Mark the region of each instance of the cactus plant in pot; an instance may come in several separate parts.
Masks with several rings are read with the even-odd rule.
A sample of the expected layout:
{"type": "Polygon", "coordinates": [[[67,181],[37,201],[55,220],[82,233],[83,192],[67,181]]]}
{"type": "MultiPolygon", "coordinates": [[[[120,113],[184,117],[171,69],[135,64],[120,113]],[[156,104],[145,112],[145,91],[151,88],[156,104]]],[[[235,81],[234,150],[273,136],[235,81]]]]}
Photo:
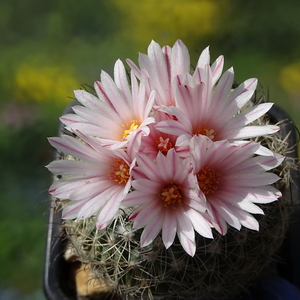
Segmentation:
{"type": "Polygon", "coordinates": [[[284,255],[282,245],[292,239],[286,241],[293,216],[290,207],[298,202],[297,182],[299,175],[297,168],[294,131],[288,119],[277,118],[275,108],[256,93],[257,79],[249,79],[239,85],[234,84],[234,75],[232,67],[222,74],[224,59],[221,55],[211,65],[208,47],[202,52],[194,70],[190,72],[189,52],[180,39],[172,46],[161,47],[152,40],[147,54],[139,54],[139,66],[127,59],[130,71],[128,75],[122,62],[118,60],[115,65],[113,78],[103,71],[92,91],[80,90],[74,91],[78,103],[72,105],[72,111],[61,116],[62,130],[60,137],[50,138],[50,142],[58,151],[58,157],[46,167],[55,175],[50,191],[52,202],[45,280],[45,290],[49,298],[58,288],[61,299],[129,299],[228,299],[245,295],[258,278],[267,274],[284,273],[284,255]],[[281,268],[275,263],[276,259],[282,262],[281,268]]]}

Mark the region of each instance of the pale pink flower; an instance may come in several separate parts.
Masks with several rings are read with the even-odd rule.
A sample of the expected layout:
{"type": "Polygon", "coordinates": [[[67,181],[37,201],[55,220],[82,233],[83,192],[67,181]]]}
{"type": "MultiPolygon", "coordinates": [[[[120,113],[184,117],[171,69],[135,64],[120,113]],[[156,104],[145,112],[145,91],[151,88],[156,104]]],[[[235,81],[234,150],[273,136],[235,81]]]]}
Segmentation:
{"type": "Polygon", "coordinates": [[[119,208],[121,202],[128,192],[131,186],[131,179],[130,170],[132,166],[131,159],[125,151],[119,150],[112,150],[100,146],[98,141],[92,138],[86,137],[78,133],[83,140],[79,140],[73,137],[65,135],[58,137],[49,139],[50,144],[60,151],[73,157],[73,160],[57,160],[50,163],[47,167],[49,170],[60,178],[53,183],[49,191],[55,198],[71,200],[63,207],[62,219],[75,219],[80,220],[95,216],[98,230],[105,227],[108,222],[113,219],[119,208]]]}
{"type": "MultiPolygon", "coordinates": [[[[147,94],[149,95],[151,90],[156,90],[155,105],[163,105],[170,106],[175,105],[175,93],[174,82],[176,82],[178,75],[184,75],[190,72],[190,56],[187,48],[181,40],[177,40],[173,47],[167,46],[162,47],[157,43],[153,41],[150,44],[148,48],[148,55],[140,53],[139,56],[139,68],[129,59],[126,60],[137,78],[145,83],[147,94]]],[[[216,82],[221,74],[223,66],[223,56],[220,56],[211,67],[211,72],[213,79],[213,84],[216,82]]],[[[197,67],[202,67],[206,64],[209,64],[209,60],[210,60],[208,48],[206,48],[202,53],[196,66],[197,67]]]]}
{"type": "Polygon", "coordinates": [[[156,159],[156,157],[158,153],[159,152],[163,153],[165,156],[169,149],[170,149],[174,148],[176,143],[176,136],[167,134],[157,130],[155,127],[155,124],[150,124],[149,127],[150,131],[149,135],[141,137],[141,144],[139,148],[139,152],[147,155],[153,159],[156,159]]]}
{"type": "Polygon", "coordinates": [[[227,140],[214,142],[209,138],[205,136],[195,136],[191,139],[190,146],[193,168],[193,172],[197,178],[200,189],[199,197],[205,199],[208,213],[215,228],[223,235],[227,233],[227,224],[239,230],[243,226],[253,230],[259,230],[259,224],[252,214],[263,214],[263,210],[253,203],[263,204],[274,201],[281,197],[281,193],[271,185],[273,183],[280,179],[277,175],[268,171],[276,167],[283,161],[284,157],[277,154],[270,156],[253,155],[261,145],[254,142],[247,142],[239,146],[230,144],[227,140]]]}
{"type": "Polygon", "coordinates": [[[196,247],[195,242],[195,230],[201,235],[208,238],[212,238],[211,227],[204,214],[206,208],[204,203],[198,196],[198,191],[196,178],[191,172],[190,159],[181,159],[172,148],[165,155],[159,152],[155,161],[146,155],[142,154],[138,155],[137,162],[137,166],[133,170],[135,179],[132,183],[134,191],[130,192],[122,203],[124,206],[137,207],[129,219],[134,220],[134,228],[140,228],[144,227],[140,242],[142,247],[149,245],[157,236],[161,231],[162,240],[166,248],[169,248],[173,243],[175,236],[177,235],[185,251],[192,256],[195,254],[196,247]]]}
{"type": "Polygon", "coordinates": [[[150,133],[147,125],[154,122],[154,118],[149,115],[153,105],[154,97],[154,92],[150,93],[148,98],[145,93],[145,87],[143,83],[138,84],[136,77],[131,72],[131,88],[128,82],[125,69],[122,62],[118,60],[115,65],[114,72],[114,80],[104,71],[101,72],[101,82],[96,81],[94,86],[97,96],[82,90],[75,91],[75,98],[84,106],[77,106],[73,107],[75,114],[68,114],[60,118],[61,122],[66,125],[66,129],[72,132],[80,131],[87,135],[98,137],[104,147],[122,148],[127,146],[129,140],[134,137],[134,134],[141,131],[145,134],[150,133]]]}
{"type": "Polygon", "coordinates": [[[160,110],[175,118],[159,122],[155,127],[162,132],[182,137],[178,140],[178,147],[183,146],[187,146],[190,138],[194,135],[203,135],[207,136],[214,141],[227,139],[228,141],[241,140],[271,134],[279,130],[279,127],[274,125],[249,125],[267,112],[274,103],[265,103],[240,111],[243,107],[251,98],[255,90],[257,83],[257,79],[251,79],[247,80],[238,87],[232,91],[232,86],[234,75],[232,67],[224,73],[217,84],[213,86],[213,77],[209,65],[205,65],[203,69],[196,69],[193,76],[188,74],[184,77],[178,77],[175,93],[175,106],[161,106],[160,110]]]}

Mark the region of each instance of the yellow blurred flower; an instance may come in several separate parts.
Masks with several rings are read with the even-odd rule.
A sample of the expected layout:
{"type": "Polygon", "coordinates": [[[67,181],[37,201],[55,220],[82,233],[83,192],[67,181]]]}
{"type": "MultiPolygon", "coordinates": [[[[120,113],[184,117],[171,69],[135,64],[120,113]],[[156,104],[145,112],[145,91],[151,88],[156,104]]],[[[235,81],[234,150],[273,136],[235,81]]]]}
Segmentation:
{"type": "Polygon", "coordinates": [[[282,68],[279,75],[279,79],[282,86],[286,91],[287,92],[291,94],[300,94],[300,62],[295,62],[293,63],[288,65],[282,68]]]}
{"type": "Polygon", "coordinates": [[[162,44],[172,45],[179,38],[183,40],[193,41],[197,41],[214,33],[220,27],[220,17],[226,6],[227,0],[149,0],[145,1],[133,0],[113,0],[117,8],[124,15],[123,34],[127,38],[131,38],[137,45],[142,46],[148,45],[149,41],[153,39],[162,44]]]}
{"type": "Polygon", "coordinates": [[[73,97],[73,90],[78,88],[80,85],[79,81],[73,76],[69,67],[65,66],[38,66],[34,64],[24,63],[19,68],[16,73],[15,79],[16,91],[16,99],[23,102],[39,102],[52,101],[54,104],[64,106],[72,101],[69,97],[73,97]]]}

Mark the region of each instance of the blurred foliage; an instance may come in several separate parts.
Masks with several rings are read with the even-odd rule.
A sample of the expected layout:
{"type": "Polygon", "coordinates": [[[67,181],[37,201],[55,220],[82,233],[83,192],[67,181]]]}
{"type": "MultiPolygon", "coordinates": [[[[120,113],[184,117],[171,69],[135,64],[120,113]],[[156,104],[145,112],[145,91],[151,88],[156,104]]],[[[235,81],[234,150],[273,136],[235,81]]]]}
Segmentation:
{"type": "Polygon", "coordinates": [[[44,2],[37,0],[29,0],[25,1],[19,0],[10,0],[8,1],[1,1],[0,6],[0,34],[4,43],[14,43],[26,40],[27,38],[34,39],[51,39],[60,40],[66,42],[76,36],[88,40],[92,38],[105,38],[111,35],[114,31],[118,29],[118,16],[112,8],[109,0],[98,1],[88,0],[81,2],[69,0],[60,1],[56,0],[44,2]]]}
{"type": "Polygon", "coordinates": [[[226,11],[229,1],[227,0],[167,0],[163,1],[159,0],[140,1],[136,0],[112,0],[122,14],[123,18],[122,34],[128,39],[135,43],[138,48],[142,47],[146,48],[149,43],[152,39],[164,45],[166,44],[171,45],[178,39],[182,39],[190,46],[194,46],[198,45],[200,41],[219,34],[222,24],[222,16],[226,11]]]}
{"type": "Polygon", "coordinates": [[[300,61],[299,61],[287,65],[282,68],[280,74],[279,73],[280,79],[279,77],[282,86],[287,92],[294,95],[299,95],[300,97],[300,61]]]}
{"type": "Polygon", "coordinates": [[[70,67],[66,65],[56,66],[37,66],[33,63],[27,62],[22,64],[21,64],[16,73],[16,80],[15,95],[18,100],[25,101],[42,102],[52,100],[52,105],[58,105],[63,108],[72,101],[67,97],[73,89],[80,86],[79,80],[75,78],[70,67]]]}
{"type": "Polygon", "coordinates": [[[298,0],[291,0],[287,1],[277,0],[269,0],[261,1],[255,0],[251,1],[239,0],[233,0],[228,3],[229,10],[223,25],[225,27],[224,32],[226,32],[220,40],[220,45],[222,48],[232,52],[243,51],[250,48],[258,52],[265,53],[272,56],[280,55],[281,63],[288,61],[295,55],[300,55],[300,47],[299,43],[300,29],[299,22],[300,8],[300,4],[298,0]]]}
{"type": "Polygon", "coordinates": [[[93,80],[98,80],[101,69],[112,73],[114,63],[119,57],[123,60],[128,57],[137,62],[137,51],[145,52],[152,38],[160,43],[172,45],[179,37],[189,47],[193,65],[204,47],[210,45],[212,62],[219,54],[225,54],[225,69],[234,66],[236,81],[241,82],[250,77],[258,77],[270,101],[280,104],[299,124],[300,64],[300,4],[298,0],[283,1],[279,0],[149,0],[145,1],[131,0],[74,1],[2,0],[0,4],[0,92],[0,140],[1,168],[0,177],[2,188],[0,207],[1,218],[0,227],[0,288],[15,287],[28,294],[41,286],[48,203],[47,189],[51,180],[51,175],[43,166],[52,160],[54,152],[45,137],[57,135],[58,119],[65,105],[72,101],[73,90],[81,88],[81,84],[93,85],[93,80]]]}

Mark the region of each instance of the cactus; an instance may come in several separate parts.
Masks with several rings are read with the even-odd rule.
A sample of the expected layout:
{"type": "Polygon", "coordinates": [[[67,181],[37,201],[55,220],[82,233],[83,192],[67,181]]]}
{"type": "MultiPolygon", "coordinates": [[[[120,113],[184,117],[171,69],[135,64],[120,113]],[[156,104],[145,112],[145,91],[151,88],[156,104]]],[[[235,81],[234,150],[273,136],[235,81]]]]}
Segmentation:
{"type": "MultiPolygon", "coordinates": [[[[231,227],[224,237],[214,230],[214,239],[207,239],[196,233],[197,250],[194,257],[190,257],[182,248],[177,239],[169,249],[165,249],[160,235],[149,246],[141,248],[139,244],[141,230],[132,229],[133,223],[127,220],[132,211],[130,208],[120,209],[115,219],[105,229],[97,230],[93,217],[81,221],[65,220],[62,225],[62,229],[69,241],[65,256],[68,260],[70,256],[92,268],[94,278],[98,280],[99,290],[103,290],[103,282],[108,299],[148,299],[224,299],[232,297],[246,291],[255,281],[258,276],[264,273],[276,272],[274,264],[278,259],[277,255],[284,238],[289,218],[289,210],[292,200],[289,196],[290,172],[296,166],[292,158],[287,157],[283,164],[273,170],[283,179],[274,186],[282,192],[283,197],[278,201],[262,205],[266,215],[257,216],[260,224],[259,232],[243,228],[239,231],[231,227]]],[[[280,131],[272,135],[255,139],[273,151],[285,155],[289,150],[287,139],[280,131]]],[[[265,115],[256,121],[261,125],[268,123],[269,119],[265,115]]],[[[57,210],[67,201],[57,200],[57,210]]],[[[283,121],[279,126],[286,126],[283,121]]]]}
{"type": "Polygon", "coordinates": [[[57,211],[63,209],[61,230],[66,239],[65,260],[76,263],[74,274],[77,290],[78,299],[153,299],[224,299],[243,296],[260,275],[276,272],[276,263],[280,247],[284,239],[290,217],[289,209],[293,200],[290,196],[291,172],[298,166],[289,154],[294,145],[290,146],[286,120],[275,124],[266,113],[273,104],[265,103],[264,96],[253,95],[257,84],[256,78],[247,80],[230,92],[233,81],[233,68],[228,69],[221,77],[224,59],[221,55],[210,67],[208,47],[201,53],[195,72],[191,75],[188,70],[190,63],[187,49],[179,39],[172,47],[166,46],[162,48],[152,40],[147,55],[141,55],[139,60],[141,71],[132,61],[126,60],[131,69],[129,85],[124,66],[120,60],[115,63],[115,83],[106,72],[101,72],[101,82],[96,82],[93,94],[80,90],[74,92],[77,99],[84,107],[76,106],[73,114],[64,115],[60,120],[66,125],[63,137],[49,139],[50,143],[59,150],[69,153],[60,159],[73,161],[53,162],[47,166],[57,177],[50,189],[52,196],[60,198],[55,201],[57,211]],[[142,197],[146,189],[151,196],[142,197]],[[245,171],[248,177],[238,178],[245,171]]]}

